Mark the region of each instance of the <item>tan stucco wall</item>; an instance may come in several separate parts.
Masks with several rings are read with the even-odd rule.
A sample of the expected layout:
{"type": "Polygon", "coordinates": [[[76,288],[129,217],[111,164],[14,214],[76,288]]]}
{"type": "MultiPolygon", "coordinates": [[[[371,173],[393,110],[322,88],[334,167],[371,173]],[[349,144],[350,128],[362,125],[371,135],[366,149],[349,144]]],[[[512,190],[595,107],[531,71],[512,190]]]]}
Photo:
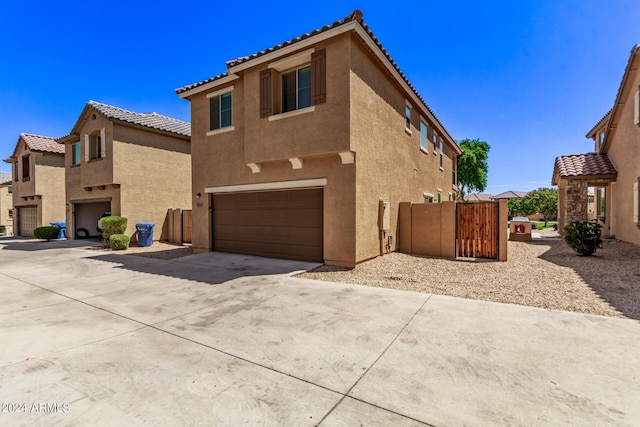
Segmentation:
{"type": "MultiPolygon", "coordinates": [[[[15,208],[30,206],[38,206],[37,226],[47,225],[55,221],[65,221],[65,180],[64,155],[51,153],[33,152],[27,148],[24,142],[20,141],[16,155],[19,167],[18,181],[13,181],[13,204],[15,208]],[[22,157],[25,153],[30,155],[30,178],[27,182],[22,180],[22,157]]],[[[19,224],[19,214],[15,212],[14,231],[17,235],[19,224]]],[[[14,170],[11,175],[14,176],[14,170]]]]}
{"type": "Polygon", "coordinates": [[[167,212],[169,208],[192,209],[190,142],[186,140],[133,128],[115,125],[113,146],[114,168],[114,181],[120,184],[121,204],[121,211],[128,220],[127,234],[131,235],[135,234],[135,224],[139,222],[154,222],[154,240],[167,240],[167,212]]]}
{"type": "Polygon", "coordinates": [[[0,184],[0,225],[9,226],[13,229],[13,218],[9,216],[9,210],[13,210],[13,197],[11,193],[9,193],[9,187],[12,187],[13,182],[6,184],[0,184]]]}
{"type": "Polygon", "coordinates": [[[351,69],[350,78],[351,104],[351,145],[356,154],[357,176],[357,201],[356,205],[357,253],[356,258],[358,262],[380,255],[380,235],[378,227],[378,199],[388,199],[391,203],[391,235],[395,237],[391,251],[397,248],[397,231],[398,207],[400,202],[422,203],[425,192],[433,195],[436,202],[438,188],[442,193],[442,201],[448,201],[450,192],[455,200],[455,190],[452,185],[453,149],[445,144],[443,168],[439,166],[439,149],[435,154],[430,139],[434,126],[429,122],[429,143],[426,152],[420,149],[420,115],[417,106],[413,106],[410,135],[405,130],[405,107],[407,97],[391,79],[362,48],[361,44],[354,40],[350,52],[351,69]]]}
{"type": "Polygon", "coordinates": [[[164,238],[166,214],[169,208],[191,209],[191,201],[190,144],[188,140],[157,132],[112,123],[97,114],[95,120],[88,118],[79,129],[81,148],[81,165],[71,166],[71,144],[67,142],[65,163],[66,175],[68,236],[74,239],[73,210],[74,203],[111,201],[111,214],[125,216],[128,220],[126,234],[135,237],[135,223],[140,222],[152,222],[156,224],[154,231],[154,240],[160,240],[164,238]],[[103,128],[106,134],[106,152],[101,160],[86,161],[84,135],[103,128]]]}
{"type": "Polygon", "coordinates": [[[633,221],[633,186],[640,175],[640,127],[633,124],[634,109],[633,104],[634,95],[640,85],[640,72],[635,71],[632,79],[627,82],[621,101],[623,105],[618,105],[620,115],[617,121],[617,126],[611,140],[607,154],[618,172],[615,184],[610,186],[611,191],[606,196],[612,195],[607,202],[607,216],[611,216],[611,233],[618,239],[633,243],[640,244],[640,230],[633,221]]]}
{"type": "Polygon", "coordinates": [[[259,102],[259,76],[266,64],[245,70],[240,77],[226,86],[233,86],[233,120],[234,130],[207,136],[209,128],[209,101],[206,97],[207,93],[223,91],[224,85],[191,96],[193,194],[200,193],[204,196],[193,200],[193,246],[195,251],[211,251],[211,197],[205,195],[205,187],[326,178],[328,183],[324,190],[324,259],[327,264],[351,266],[389,250],[381,246],[378,225],[378,207],[380,198],[391,200],[391,228],[389,233],[394,239],[391,251],[396,249],[398,204],[405,201],[422,203],[424,191],[437,197],[437,189],[442,189],[442,201],[448,200],[450,192],[455,199],[455,190],[452,185],[452,147],[446,146],[443,170],[439,168],[439,153],[434,154],[432,148],[426,153],[420,150],[419,112],[412,117],[412,136],[405,133],[404,114],[405,96],[399,87],[364,50],[351,34],[344,34],[317,45],[316,49],[326,48],[327,80],[327,103],[314,106],[314,111],[277,120],[260,119],[259,102]],[[355,164],[342,164],[338,152],[355,151],[355,164]],[[303,169],[293,170],[288,158],[303,157],[303,169]],[[261,164],[261,173],[252,173],[247,163],[261,164]]]}

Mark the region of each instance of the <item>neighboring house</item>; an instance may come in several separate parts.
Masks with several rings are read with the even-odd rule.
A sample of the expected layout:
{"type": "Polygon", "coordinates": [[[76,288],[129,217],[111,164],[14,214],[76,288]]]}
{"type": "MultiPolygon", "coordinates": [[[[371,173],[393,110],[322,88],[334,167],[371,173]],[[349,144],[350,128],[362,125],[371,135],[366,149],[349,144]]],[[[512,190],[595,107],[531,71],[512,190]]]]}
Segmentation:
{"type": "Polygon", "coordinates": [[[0,227],[5,227],[0,232],[3,234],[8,235],[12,234],[13,226],[13,213],[12,178],[10,173],[0,173],[0,227]]]}
{"type": "Polygon", "coordinates": [[[192,126],[192,163],[194,199],[193,222],[193,247],[196,252],[212,250],[316,261],[349,267],[397,248],[397,223],[399,202],[434,202],[455,200],[456,182],[456,156],[461,153],[460,148],[363,21],[361,12],[356,11],[344,19],[268,49],[227,62],[227,71],[213,78],[175,90],[179,96],[191,102],[192,126]]]}
{"type": "Polygon", "coordinates": [[[66,147],[65,172],[67,237],[72,238],[99,236],[98,219],[105,214],[119,215],[128,218],[126,234],[133,236],[137,222],[155,222],[154,240],[166,239],[167,227],[166,221],[168,208],[191,209],[190,123],[153,113],[136,113],[90,100],[86,105],[69,135],[56,139],[61,147],[66,147]]]}
{"type": "Polygon", "coordinates": [[[572,220],[588,220],[589,187],[595,188],[595,215],[603,226],[602,233],[624,241],[640,244],[639,184],[640,180],[640,71],[640,45],[636,45],[632,50],[612,109],[587,133],[587,137],[593,139],[595,152],[583,154],[560,156],[555,161],[552,183],[559,186],[559,229],[572,220]]]}
{"type": "Polygon", "coordinates": [[[492,201],[492,195],[487,193],[474,193],[465,196],[463,201],[470,202],[488,202],[492,201]]]}
{"type": "Polygon", "coordinates": [[[508,199],[506,200],[517,198],[519,199],[525,197],[528,193],[529,192],[515,191],[511,191],[511,190],[499,194],[497,195],[491,196],[492,200],[497,201],[501,200],[502,199],[508,199]]]}
{"type": "Polygon", "coordinates": [[[12,156],[3,160],[12,165],[13,179],[12,191],[13,203],[14,234],[21,236],[33,236],[33,230],[37,227],[64,220],[65,216],[64,175],[64,146],[60,146],[53,138],[23,133],[19,137],[12,156]]]}

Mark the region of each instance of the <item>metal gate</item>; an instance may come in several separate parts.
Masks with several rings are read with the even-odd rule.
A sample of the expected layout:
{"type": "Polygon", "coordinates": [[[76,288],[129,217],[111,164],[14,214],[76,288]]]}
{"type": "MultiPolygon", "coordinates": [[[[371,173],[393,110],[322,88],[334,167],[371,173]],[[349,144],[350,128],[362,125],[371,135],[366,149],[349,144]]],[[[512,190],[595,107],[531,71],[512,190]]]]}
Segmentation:
{"type": "Polygon", "coordinates": [[[456,231],[457,237],[456,242],[457,248],[456,252],[458,257],[489,258],[498,259],[499,206],[499,202],[483,202],[479,203],[457,203],[456,207],[457,213],[456,231]]]}

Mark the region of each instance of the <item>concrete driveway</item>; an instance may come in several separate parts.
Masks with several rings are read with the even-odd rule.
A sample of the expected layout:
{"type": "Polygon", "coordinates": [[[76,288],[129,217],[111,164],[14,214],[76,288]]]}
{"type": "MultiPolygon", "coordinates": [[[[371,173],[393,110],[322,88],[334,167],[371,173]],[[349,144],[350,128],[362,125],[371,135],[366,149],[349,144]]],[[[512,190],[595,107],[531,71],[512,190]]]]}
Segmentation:
{"type": "Polygon", "coordinates": [[[0,238],[0,425],[377,425],[640,425],[640,322],[476,301],[432,295],[298,279],[290,276],[315,264],[215,253],[200,254],[168,261],[89,250],[80,242],[40,242],[0,238]]]}

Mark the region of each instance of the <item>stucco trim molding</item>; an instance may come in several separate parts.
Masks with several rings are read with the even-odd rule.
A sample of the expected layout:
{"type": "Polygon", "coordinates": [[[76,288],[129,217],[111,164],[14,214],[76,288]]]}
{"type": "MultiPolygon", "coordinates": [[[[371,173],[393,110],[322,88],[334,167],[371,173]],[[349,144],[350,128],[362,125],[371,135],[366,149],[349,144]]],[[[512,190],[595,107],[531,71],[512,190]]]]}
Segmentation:
{"type": "Polygon", "coordinates": [[[246,165],[251,169],[252,173],[260,173],[261,171],[261,165],[259,164],[254,163],[250,163],[246,165]]]}
{"type": "Polygon", "coordinates": [[[344,164],[351,164],[355,163],[355,152],[351,151],[344,151],[338,153],[341,159],[341,163],[344,164]]]}
{"type": "Polygon", "coordinates": [[[292,169],[302,169],[303,167],[303,159],[301,158],[296,158],[290,158],[288,159],[292,166],[292,169]]]}
{"type": "Polygon", "coordinates": [[[315,178],[317,179],[312,179],[288,181],[273,182],[249,184],[231,185],[227,186],[209,187],[205,188],[205,193],[217,194],[241,192],[264,191],[277,190],[298,189],[323,187],[327,185],[327,178],[315,178]]]}

